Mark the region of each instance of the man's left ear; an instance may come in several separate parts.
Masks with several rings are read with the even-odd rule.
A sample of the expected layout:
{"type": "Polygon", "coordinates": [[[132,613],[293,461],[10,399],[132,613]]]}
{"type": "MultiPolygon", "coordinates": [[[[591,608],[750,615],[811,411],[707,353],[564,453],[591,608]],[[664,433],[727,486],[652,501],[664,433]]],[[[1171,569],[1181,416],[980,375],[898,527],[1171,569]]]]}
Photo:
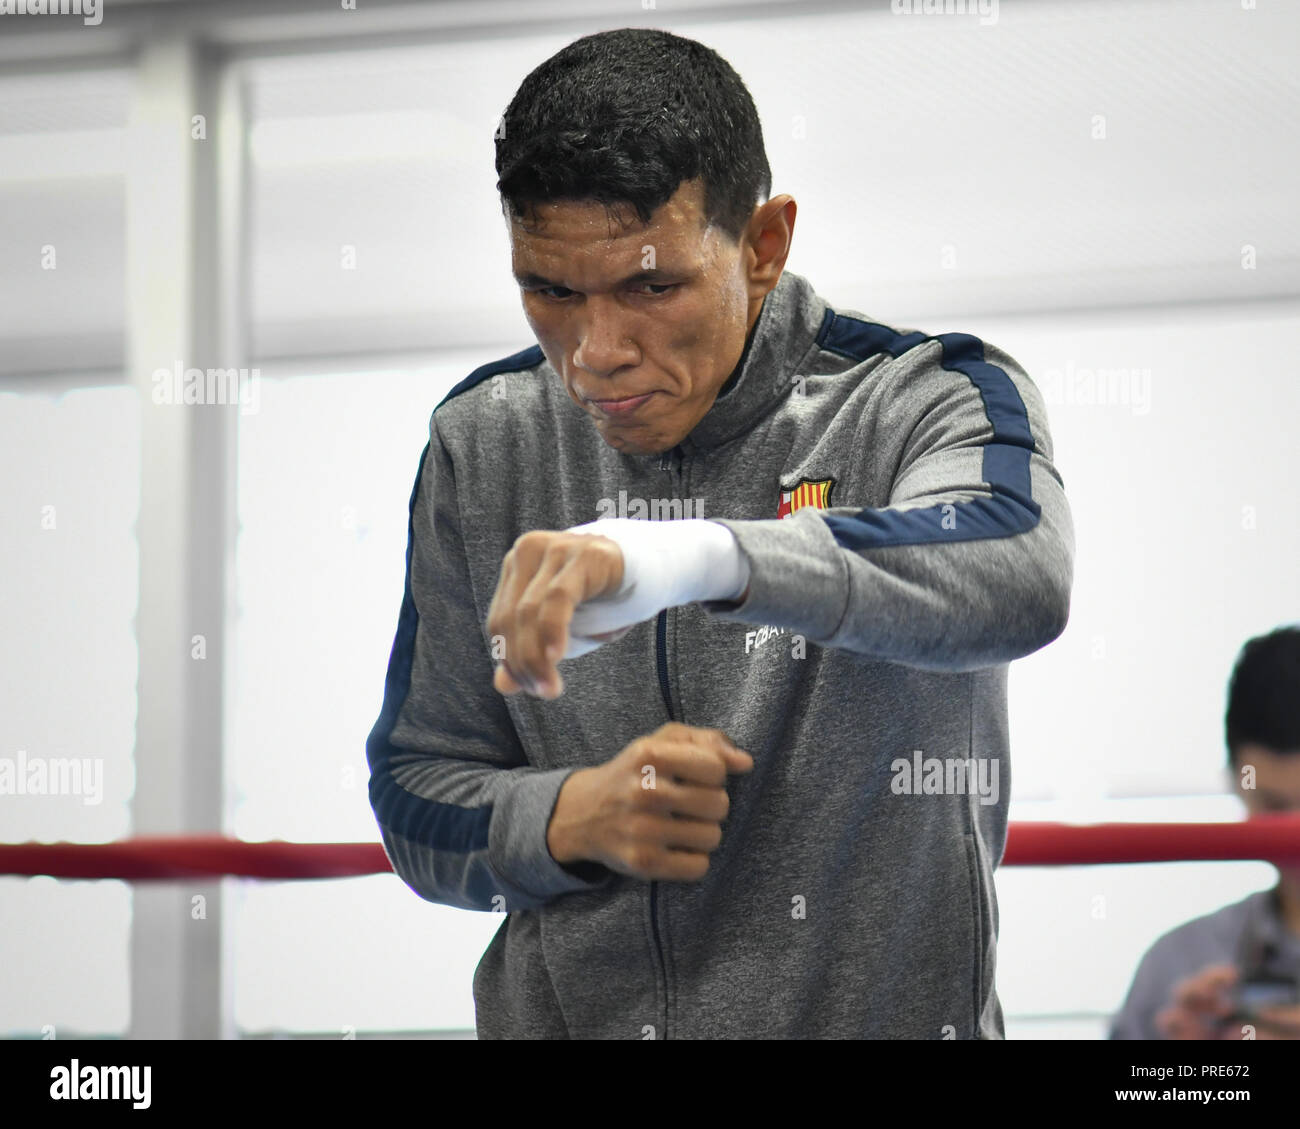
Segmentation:
{"type": "Polygon", "coordinates": [[[749,252],[753,257],[749,272],[751,283],[761,289],[763,294],[775,288],[783,271],[791,248],[797,205],[792,196],[783,194],[766,201],[756,209],[746,230],[746,236],[749,252]]]}

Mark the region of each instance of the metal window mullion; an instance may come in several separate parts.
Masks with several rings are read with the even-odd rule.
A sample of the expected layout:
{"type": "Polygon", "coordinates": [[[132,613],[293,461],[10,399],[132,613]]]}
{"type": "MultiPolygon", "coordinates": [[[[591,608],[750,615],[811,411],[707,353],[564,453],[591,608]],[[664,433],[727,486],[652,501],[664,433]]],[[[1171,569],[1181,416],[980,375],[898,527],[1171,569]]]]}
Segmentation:
{"type": "MultiPolygon", "coordinates": [[[[127,379],[140,393],[142,465],[138,522],[140,585],[136,625],[139,657],[138,704],[132,825],[134,835],[217,833],[223,828],[222,774],[225,617],[236,406],[154,403],[152,374],[158,369],[238,367],[238,360],[222,356],[220,248],[217,232],[217,145],[212,133],[218,62],[192,39],[181,37],[147,41],[140,49],[128,136],[126,273],[127,281],[127,379]],[[191,118],[199,112],[208,118],[208,140],[191,139],[191,118]],[[195,636],[202,636],[206,657],[192,657],[195,636]]],[[[131,943],[131,1038],[213,1038],[222,1036],[221,882],[135,883],[131,943]]]]}

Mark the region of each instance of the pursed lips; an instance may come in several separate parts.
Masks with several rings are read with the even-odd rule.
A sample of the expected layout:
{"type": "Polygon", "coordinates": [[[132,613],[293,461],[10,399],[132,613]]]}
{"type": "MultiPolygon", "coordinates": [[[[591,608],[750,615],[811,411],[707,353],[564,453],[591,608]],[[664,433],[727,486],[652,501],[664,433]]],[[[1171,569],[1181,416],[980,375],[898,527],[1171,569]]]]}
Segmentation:
{"type": "Polygon", "coordinates": [[[602,412],[608,414],[619,414],[636,410],[651,398],[655,392],[651,391],[626,397],[614,398],[589,399],[589,402],[596,406],[602,412]]]}

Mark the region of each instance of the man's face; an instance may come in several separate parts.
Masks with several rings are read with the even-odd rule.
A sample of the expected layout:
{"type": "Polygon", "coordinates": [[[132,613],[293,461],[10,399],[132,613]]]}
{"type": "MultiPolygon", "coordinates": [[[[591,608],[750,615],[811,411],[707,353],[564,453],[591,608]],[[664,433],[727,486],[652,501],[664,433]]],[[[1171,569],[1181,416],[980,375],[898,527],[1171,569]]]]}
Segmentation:
{"type": "Polygon", "coordinates": [[[746,278],[741,248],[703,220],[703,182],[684,180],[673,197],[654,213],[650,225],[642,225],[630,208],[612,219],[602,202],[564,201],[539,205],[527,224],[511,219],[512,269],[521,287],[524,313],[546,357],[561,377],[569,396],[590,416],[605,442],[627,454],[654,454],[670,449],[687,436],[708,410],[737,363],[762,300],[746,278]],[[619,225],[629,215],[631,226],[619,225]]]}
{"type": "MultiPolygon", "coordinates": [[[[1260,745],[1244,744],[1238,748],[1235,763],[1238,793],[1251,816],[1281,812],[1300,813],[1300,753],[1276,753],[1260,745]],[[1243,769],[1249,766],[1254,769],[1254,788],[1243,787],[1243,769]]],[[[1300,882],[1300,866],[1280,867],[1292,881],[1300,882]]]]}

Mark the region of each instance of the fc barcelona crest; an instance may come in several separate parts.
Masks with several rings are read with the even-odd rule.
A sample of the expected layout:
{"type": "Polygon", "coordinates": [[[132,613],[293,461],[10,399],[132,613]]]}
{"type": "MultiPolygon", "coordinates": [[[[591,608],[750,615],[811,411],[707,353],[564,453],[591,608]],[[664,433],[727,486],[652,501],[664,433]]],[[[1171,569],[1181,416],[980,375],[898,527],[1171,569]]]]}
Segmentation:
{"type": "Polygon", "coordinates": [[[798,510],[806,506],[821,509],[829,508],[831,491],[835,481],[831,478],[823,480],[801,479],[796,485],[787,490],[781,490],[780,494],[777,517],[786,518],[798,510]]]}

